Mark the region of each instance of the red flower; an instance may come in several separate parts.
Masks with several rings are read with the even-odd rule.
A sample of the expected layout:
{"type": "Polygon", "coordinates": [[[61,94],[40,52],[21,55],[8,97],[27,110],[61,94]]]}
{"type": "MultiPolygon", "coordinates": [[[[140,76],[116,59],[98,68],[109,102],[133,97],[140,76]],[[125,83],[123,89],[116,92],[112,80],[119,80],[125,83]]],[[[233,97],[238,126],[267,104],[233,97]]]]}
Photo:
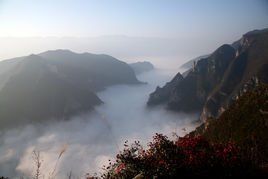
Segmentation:
{"type": "Polygon", "coordinates": [[[125,168],[125,164],[123,163],[120,164],[114,169],[115,173],[119,173],[121,170],[125,168]]]}

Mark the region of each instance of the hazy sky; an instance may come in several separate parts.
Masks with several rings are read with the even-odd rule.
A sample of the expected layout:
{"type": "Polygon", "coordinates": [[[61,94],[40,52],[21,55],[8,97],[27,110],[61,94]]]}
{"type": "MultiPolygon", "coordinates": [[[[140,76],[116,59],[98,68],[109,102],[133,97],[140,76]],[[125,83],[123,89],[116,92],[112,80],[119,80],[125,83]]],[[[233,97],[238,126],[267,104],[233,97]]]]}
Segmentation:
{"type": "Polygon", "coordinates": [[[145,37],[174,37],[178,38],[183,37],[201,36],[204,38],[210,37],[214,38],[217,37],[224,38],[228,36],[236,37],[250,30],[258,28],[263,28],[268,26],[268,4],[267,0],[195,0],[41,0],[0,0],[0,37],[13,36],[19,37],[32,36],[74,36],[78,37],[112,35],[140,36],[145,37]]]}

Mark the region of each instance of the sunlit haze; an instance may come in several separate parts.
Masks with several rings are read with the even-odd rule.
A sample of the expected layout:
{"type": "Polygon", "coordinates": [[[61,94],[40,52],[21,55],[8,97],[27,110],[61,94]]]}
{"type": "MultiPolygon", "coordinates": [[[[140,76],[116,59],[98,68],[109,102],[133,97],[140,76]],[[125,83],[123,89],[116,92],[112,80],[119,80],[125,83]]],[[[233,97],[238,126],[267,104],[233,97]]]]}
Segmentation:
{"type": "Polygon", "coordinates": [[[224,178],[229,177],[246,178],[250,176],[268,176],[268,0],[0,0],[0,179],[92,179],[197,178],[224,178]]]}
{"type": "Polygon", "coordinates": [[[92,37],[108,35],[120,35],[144,37],[192,38],[204,39],[209,37],[216,40],[228,38],[231,39],[238,36],[247,31],[258,28],[265,28],[268,24],[268,5],[266,0],[230,0],[224,1],[216,0],[206,0],[202,1],[188,0],[171,0],[167,1],[163,0],[138,0],[134,1],[128,0],[112,0],[108,1],[92,0],[87,1],[83,0],[78,0],[74,1],[70,0],[48,0],[44,1],[28,0],[24,1],[12,0],[0,0],[0,36],[5,37],[9,36],[16,37],[26,37],[39,36],[44,37],[51,36],[92,37]]]}
{"type": "Polygon", "coordinates": [[[251,30],[264,28],[268,26],[268,3],[264,0],[239,0],[233,1],[207,0],[203,1],[185,0],[180,1],[172,0],[168,1],[160,0],[139,0],[135,1],[125,0],[115,0],[107,1],[91,0],[87,1],[79,0],[75,1],[67,0],[55,0],[40,1],[28,0],[24,1],[10,0],[0,0],[0,49],[0,60],[19,56],[28,55],[32,53],[38,53],[56,48],[72,50],[76,52],[85,52],[109,54],[126,61],[149,60],[155,62],[157,66],[164,64],[167,67],[173,68],[188,60],[197,56],[207,54],[213,52],[216,46],[226,43],[232,43],[234,39],[238,39],[246,32],[251,30]]]}

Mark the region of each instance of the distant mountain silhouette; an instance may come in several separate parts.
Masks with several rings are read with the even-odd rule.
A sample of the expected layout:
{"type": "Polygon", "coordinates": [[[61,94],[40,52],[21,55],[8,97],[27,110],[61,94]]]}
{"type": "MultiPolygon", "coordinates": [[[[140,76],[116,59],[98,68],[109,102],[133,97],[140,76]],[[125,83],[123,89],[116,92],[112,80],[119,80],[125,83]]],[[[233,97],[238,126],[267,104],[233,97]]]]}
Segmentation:
{"type": "Polygon", "coordinates": [[[37,121],[52,118],[66,119],[73,115],[83,112],[89,111],[93,109],[95,105],[101,104],[102,102],[95,93],[95,92],[103,89],[108,86],[118,84],[136,84],[140,83],[136,78],[133,70],[125,63],[107,55],[98,55],[86,53],[79,54],[66,50],[56,50],[54,51],[48,51],[37,55],[33,55],[7,60],[0,62],[0,121],[1,127],[16,125],[28,121],[37,121]]]}
{"type": "Polygon", "coordinates": [[[142,61],[144,62],[137,62],[128,64],[132,67],[132,68],[136,74],[138,74],[149,71],[153,70],[154,68],[153,64],[147,61],[142,61]]]}

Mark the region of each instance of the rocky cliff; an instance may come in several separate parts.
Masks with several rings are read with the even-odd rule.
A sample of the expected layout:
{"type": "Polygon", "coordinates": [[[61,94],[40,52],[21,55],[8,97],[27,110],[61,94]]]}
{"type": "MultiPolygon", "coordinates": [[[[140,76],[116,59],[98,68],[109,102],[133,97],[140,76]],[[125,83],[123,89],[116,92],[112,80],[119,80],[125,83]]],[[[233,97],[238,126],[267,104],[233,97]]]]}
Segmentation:
{"type": "Polygon", "coordinates": [[[239,45],[237,46],[235,58],[232,61],[225,72],[220,84],[218,85],[208,97],[201,114],[201,119],[205,120],[209,116],[216,117],[226,109],[231,103],[235,99],[240,95],[249,90],[254,88],[260,82],[264,83],[268,83],[267,77],[268,75],[268,30],[263,30],[261,31],[253,31],[246,34],[239,40],[239,45]]]}
{"type": "Polygon", "coordinates": [[[168,109],[179,111],[196,111],[201,113],[201,120],[211,116],[216,117],[224,111],[238,95],[255,86],[260,82],[267,83],[268,69],[268,31],[266,30],[253,31],[246,34],[238,41],[236,41],[235,45],[223,45],[216,50],[208,57],[197,61],[189,71],[185,77],[178,74],[176,76],[177,80],[174,79],[162,88],[157,88],[155,92],[151,93],[148,102],[149,106],[165,103],[168,109]],[[154,100],[157,98],[161,98],[162,99],[154,100]]]}
{"type": "Polygon", "coordinates": [[[231,46],[227,45],[223,45],[216,50],[212,55],[207,58],[202,59],[198,61],[185,77],[180,74],[176,75],[171,82],[167,83],[167,85],[162,88],[158,88],[156,91],[151,94],[148,101],[148,105],[153,105],[157,104],[154,99],[165,90],[168,95],[163,97],[164,99],[160,100],[166,102],[169,109],[176,110],[180,110],[189,112],[194,111],[199,111],[205,103],[208,95],[212,92],[214,86],[220,83],[222,77],[227,67],[230,62],[235,56],[235,50],[231,46]]]}
{"type": "Polygon", "coordinates": [[[204,58],[206,58],[210,56],[208,55],[204,55],[197,57],[188,61],[180,66],[180,68],[188,70],[189,69],[193,67],[194,62],[196,62],[204,58]]]}

